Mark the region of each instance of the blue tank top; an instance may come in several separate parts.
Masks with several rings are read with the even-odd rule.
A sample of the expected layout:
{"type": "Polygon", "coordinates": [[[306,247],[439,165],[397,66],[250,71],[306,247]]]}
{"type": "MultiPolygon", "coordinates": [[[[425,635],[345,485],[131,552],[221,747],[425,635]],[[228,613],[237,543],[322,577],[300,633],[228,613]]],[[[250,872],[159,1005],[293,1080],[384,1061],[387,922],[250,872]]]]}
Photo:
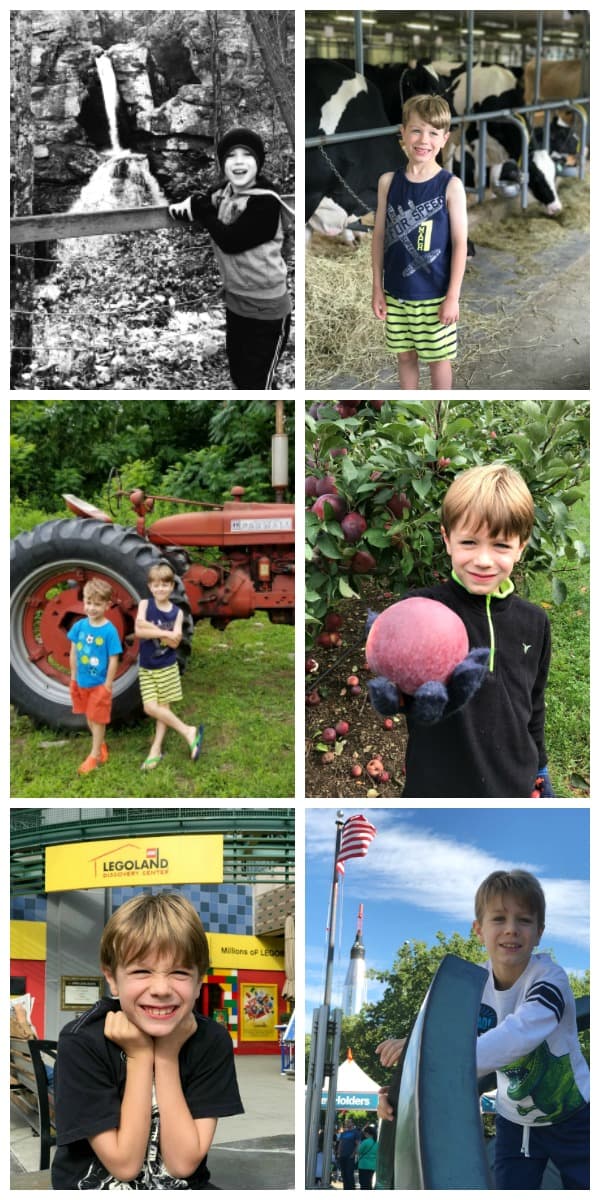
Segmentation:
{"type": "Polygon", "coordinates": [[[417,183],[408,180],[403,169],[395,171],[388,193],[384,241],[384,290],[398,300],[420,300],[445,297],[450,279],[451,246],[449,218],[446,202],[446,192],[452,173],[442,169],[428,181],[417,183]]]}
{"type": "MultiPolygon", "coordinates": [[[[146,669],[157,669],[169,667],[177,662],[177,652],[173,647],[161,644],[160,639],[140,639],[140,666],[146,669]]],[[[152,596],[148,601],[146,613],[146,620],[166,630],[172,631],[179,612],[178,606],[172,605],[168,611],[163,611],[158,608],[152,596]]]]}

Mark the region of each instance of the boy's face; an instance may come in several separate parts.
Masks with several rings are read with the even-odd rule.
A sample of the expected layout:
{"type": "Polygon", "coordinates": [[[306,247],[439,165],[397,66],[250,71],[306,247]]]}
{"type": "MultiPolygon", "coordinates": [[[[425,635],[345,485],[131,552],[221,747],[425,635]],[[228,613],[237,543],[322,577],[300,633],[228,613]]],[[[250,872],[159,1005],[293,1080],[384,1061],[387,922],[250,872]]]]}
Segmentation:
{"type": "Polygon", "coordinates": [[[401,126],[402,140],[403,147],[410,161],[416,163],[422,163],[435,160],[438,153],[445,145],[449,136],[449,131],[438,130],[414,112],[409,115],[407,123],[401,126]]]}
{"type": "Polygon", "coordinates": [[[464,519],[448,533],[442,527],[442,534],[447,551],[451,559],[453,571],[469,592],[480,595],[487,595],[497,590],[499,586],[509,578],[515,565],[519,561],[527,543],[521,543],[517,535],[499,536],[492,538],[485,524],[475,531],[468,521],[464,519]]]}
{"type": "Polygon", "coordinates": [[[149,589],[158,604],[167,602],[174,588],[174,583],[171,579],[153,578],[149,583],[149,589]]]}
{"type": "Polygon", "coordinates": [[[150,953],[142,959],[135,959],[125,966],[117,966],[114,975],[104,968],[104,974],[114,994],[118,996],[121,1008],[130,1021],[145,1033],[154,1038],[169,1034],[191,1013],[200,991],[201,981],[197,968],[183,966],[168,956],[159,957],[150,953]]]}
{"type": "Polygon", "coordinates": [[[489,955],[496,980],[506,986],[511,986],[525,970],[534,949],[542,937],[543,930],[533,912],[518,898],[509,894],[493,897],[486,907],[481,921],[473,921],[473,929],[489,955]]]}
{"type": "Polygon", "coordinates": [[[252,186],[258,173],[258,164],[253,154],[247,148],[239,146],[232,149],[225,159],[223,168],[225,176],[235,189],[241,190],[252,186]]]}
{"type": "Polygon", "coordinates": [[[109,606],[110,602],[99,598],[95,593],[87,594],[84,591],[83,602],[84,612],[92,624],[102,621],[109,606]]]}

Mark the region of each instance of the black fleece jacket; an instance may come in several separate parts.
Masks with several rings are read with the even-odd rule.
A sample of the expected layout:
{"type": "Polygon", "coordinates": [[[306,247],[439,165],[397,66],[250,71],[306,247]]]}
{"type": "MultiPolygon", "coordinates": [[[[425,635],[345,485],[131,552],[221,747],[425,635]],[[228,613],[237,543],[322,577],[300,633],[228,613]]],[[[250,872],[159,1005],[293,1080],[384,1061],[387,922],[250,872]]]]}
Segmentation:
{"type": "Polygon", "coordinates": [[[518,597],[514,591],[503,597],[473,595],[453,579],[448,582],[409,593],[441,601],[461,617],[469,635],[469,648],[490,647],[490,669],[479,691],[463,709],[435,725],[420,725],[408,718],[409,737],[406,758],[406,781],[404,798],[530,798],[537,774],[547,761],[544,737],[545,702],[544,695],[550,660],[550,625],[542,608],[518,597]]]}

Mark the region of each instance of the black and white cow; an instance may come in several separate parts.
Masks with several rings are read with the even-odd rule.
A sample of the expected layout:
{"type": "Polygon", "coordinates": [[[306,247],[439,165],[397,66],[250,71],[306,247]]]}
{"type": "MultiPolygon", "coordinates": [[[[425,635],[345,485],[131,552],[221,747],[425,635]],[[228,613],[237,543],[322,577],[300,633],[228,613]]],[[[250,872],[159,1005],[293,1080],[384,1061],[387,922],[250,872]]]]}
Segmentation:
{"type": "MultiPolygon", "coordinates": [[[[396,169],[404,160],[396,137],[392,134],[324,146],[326,157],[319,148],[306,149],[306,220],[313,215],[323,197],[327,196],[349,213],[357,211],[357,196],[371,212],[376,206],[378,178],[385,172],[396,169]]],[[[351,68],[334,60],[308,59],[306,63],[306,137],[386,127],[389,123],[379,91],[372,82],[351,68]]]]}
{"type": "MultiPolygon", "coordinates": [[[[478,64],[473,66],[471,82],[471,109],[472,113],[514,109],[524,106],[524,97],[521,80],[516,72],[497,64],[478,64]]],[[[544,206],[548,215],[556,215],[562,208],[555,186],[556,167],[550,153],[543,151],[530,136],[527,163],[530,190],[535,199],[544,206]]],[[[514,174],[514,163],[521,163],[522,142],[519,130],[510,122],[497,121],[488,123],[488,141],[487,164],[493,176],[497,167],[509,162],[506,173],[511,179],[514,174]]],[[[465,70],[455,73],[450,84],[446,86],[444,91],[454,115],[464,115],[466,110],[467,76],[465,70]]],[[[466,135],[468,144],[477,164],[478,129],[475,124],[468,128],[466,135]]],[[[458,129],[447,146],[450,154],[460,139],[458,129]]],[[[431,72],[435,64],[431,64],[426,69],[431,72]]],[[[446,76],[440,76],[440,82],[445,82],[446,76]]],[[[431,77],[435,81],[435,70],[431,77]]]]}

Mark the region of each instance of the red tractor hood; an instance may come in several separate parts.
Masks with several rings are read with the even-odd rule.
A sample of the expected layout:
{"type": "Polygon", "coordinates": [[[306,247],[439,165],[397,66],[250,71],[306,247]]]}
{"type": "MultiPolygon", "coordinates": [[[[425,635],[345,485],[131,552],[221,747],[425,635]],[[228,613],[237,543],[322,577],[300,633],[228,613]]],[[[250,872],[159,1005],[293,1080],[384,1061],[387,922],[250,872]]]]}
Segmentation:
{"type": "Polygon", "coordinates": [[[150,540],[157,545],[181,544],[187,546],[217,546],[231,548],[253,545],[282,544],[294,545],[294,504],[226,502],[221,510],[202,512],[183,512],[155,521],[149,531],[150,540]]]}

